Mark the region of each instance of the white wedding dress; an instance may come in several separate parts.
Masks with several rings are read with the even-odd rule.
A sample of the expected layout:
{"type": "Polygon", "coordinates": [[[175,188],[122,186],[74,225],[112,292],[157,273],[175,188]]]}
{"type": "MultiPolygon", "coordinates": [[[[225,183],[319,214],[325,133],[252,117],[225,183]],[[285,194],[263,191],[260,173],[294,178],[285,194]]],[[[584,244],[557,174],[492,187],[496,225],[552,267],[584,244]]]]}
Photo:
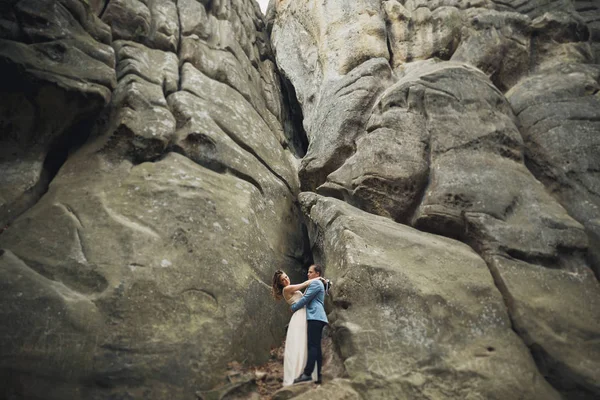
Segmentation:
{"type": "MultiPolygon", "coordinates": [[[[306,365],[307,357],[307,331],[306,308],[303,307],[292,314],[288,327],[285,346],[284,357],[284,365],[283,386],[291,385],[295,379],[301,375],[306,365]]],[[[286,299],[287,303],[291,305],[299,300],[303,295],[301,291],[296,291],[290,299],[286,299]]],[[[318,373],[316,363],[312,374],[313,382],[317,380],[318,373]]]]}

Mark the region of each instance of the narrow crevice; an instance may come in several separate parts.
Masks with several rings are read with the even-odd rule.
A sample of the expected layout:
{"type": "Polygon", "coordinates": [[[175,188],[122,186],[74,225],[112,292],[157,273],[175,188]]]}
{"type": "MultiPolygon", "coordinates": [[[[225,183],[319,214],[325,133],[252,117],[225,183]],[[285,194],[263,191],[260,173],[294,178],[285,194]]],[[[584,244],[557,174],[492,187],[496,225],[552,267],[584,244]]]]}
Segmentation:
{"type": "Polygon", "coordinates": [[[299,103],[295,89],[293,85],[283,74],[279,72],[280,80],[281,84],[283,101],[285,109],[283,128],[285,136],[293,153],[296,157],[301,158],[305,156],[308,148],[308,140],[303,123],[304,119],[302,107],[299,103]]]}
{"type": "Polygon", "coordinates": [[[193,161],[197,164],[201,166],[217,173],[224,174],[228,173],[251,184],[263,195],[265,194],[261,184],[252,177],[238,170],[231,168],[217,160],[199,157],[195,157],[187,153],[184,149],[176,145],[174,146],[170,146],[165,152],[163,158],[171,152],[180,154],[193,161]]]}
{"type": "Polygon", "coordinates": [[[49,147],[48,155],[44,161],[44,169],[47,171],[49,178],[50,183],[58,173],[63,164],[65,163],[69,155],[81,147],[86,142],[89,137],[95,121],[95,118],[87,118],[76,124],[66,133],[52,143],[49,147]]]}
{"type": "Polygon", "coordinates": [[[6,230],[10,225],[14,221],[21,215],[34,206],[47,192],[52,182],[69,156],[86,142],[95,120],[95,118],[87,118],[76,124],[62,135],[56,138],[49,144],[40,174],[36,183],[13,202],[5,207],[12,211],[8,212],[0,211],[0,234],[6,230]]]}
{"type": "Polygon", "coordinates": [[[228,136],[241,148],[255,157],[257,161],[258,161],[287,187],[290,193],[294,193],[294,191],[286,179],[279,174],[264,160],[259,156],[253,148],[248,145],[236,135],[232,132],[217,119],[213,119],[216,125],[228,136]]]}
{"type": "Polygon", "coordinates": [[[507,8],[511,11],[516,11],[516,10],[515,6],[510,3],[510,2],[498,0],[492,0],[493,3],[497,5],[503,6],[507,8]]]}
{"type": "Polygon", "coordinates": [[[394,55],[391,42],[390,33],[391,27],[391,23],[387,15],[387,13],[385,18],[386,28],[386,43],[389,55],[389,64],[392,69],[394,68],[394,55]]]}
{"type": "Polygon", "coordinates": [[[419,207],[425,200],[427,193],[427,189],[429,188],[431,181],[431,153],[430,144],[427,142],[424,151],[426,154],[425,156],[427,160],[427,170],[421,186],[416,192],[412,199],[414,199],[411,205],[407,208],[406,213],[406,218],[404,222],[409,225],[415,226],[415,221],[419,207]]]}
{"type": "Polygon", "coordinates": [[[500,250],[500,252],[492,253],[484,249],[485,244],[477,241],[474,236],[467,234],[462,241],[471,247],[485,262],[492,276],[496,288],[502,296],[512,329],[528,348],[531,355],[541,376],[557,391],[568,399],[591,400],[595,398],[591,390],[579,383],[575,372],[569,367],[556,360],[551,356],[531,337],[527,331],[519,327],[519,323],[514,318],[519,315],[518,307],[493,259],[495,257],[500,257],[512,260],[537,263],[548,268],[558,267],[559,261],[545,257],[538,258],[537,256],[532,257],[516,250],[500,250]]]}
{"type": "Polygon", "coordinates": [[[586,260],[588,264],[591,268],[597,280],[600,281],[600,236],[591,230],[586,228],[586,232],[589,240],[590,240],[588,253],[586,255],[586,260]]]}
{"type": "Polygon", "coordinates": [[[179,0],[176,0],[177,15],[178,19],[179,31],[179,37],[176,51],[178,60],[178,78],[177,91],[182,91],[182,80],[183,64],[181,61],[181,51],[183,35],[183,29],[181,21],[181,10],[179,4],[179,0]]]}
{"type": "Polygon", "coordinates": [[[531,36],[529,40],[529,71],[528,71],[530,74],[534,72],[535,68],[536,56],[537,58],[536,51],[536,47],[535,43],[537,39],[537,32],[535,31],[531,33],[531,36]]]}
{"type": "Polygon", "coordinates": [[[535,362],[540,372],[552,386],[563,395],[565,399],[588,400],[598,400],[597,394],[593,393],[593,388],[589,388],[573,383],[576,379],[576,373],[572,371],[569,367],[552,358],[539,344],[533,343],[529,347],[535,362]]]}
{"type": "MultiPolygon", "coordinates": [[[[302,253],[300,257],[295,257],[296,261],[302,266],[302,271],[306,272],[310,266],[315,262],[315,258],[313,253],[309,234],[308,227],[303,220],[301,224],[302,240],[303,246],[302,253]]],[[[302,211],[300,205],[296,202],[295,206],[298,213],[301,218],[303,218],[302,211]]]]}
{"type": "MultiPolygon", "coordinates": [[[[183,27],[181,24],[181,9],[179,6],[179,0],[175,0],[175,8],[177,8],[177,24],[179,27],[178,34],[179,32],[179,38],[177,41],[177,49],[175,50],[177,53],[177,58],[180,59],[181,57],[181,41],[183,38],[183,27]]],[[[179,76],[179,79],[181,79],[181,76],[179,76]]]]}
{"type": "Polygon", "coordinates": [[[98,15],[98,18],[101,19],[102,19],[111,1],[112,0],[106,0],[104,5],[102,9],[98,15]]]}

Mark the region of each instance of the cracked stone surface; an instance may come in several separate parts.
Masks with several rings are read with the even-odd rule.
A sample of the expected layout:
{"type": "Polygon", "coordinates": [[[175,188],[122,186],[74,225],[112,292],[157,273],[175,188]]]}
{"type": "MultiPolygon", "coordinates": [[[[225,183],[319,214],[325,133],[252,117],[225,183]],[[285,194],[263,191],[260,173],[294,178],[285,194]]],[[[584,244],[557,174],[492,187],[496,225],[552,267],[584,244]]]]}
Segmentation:
{"type": "Polygon", "coordinates": [[[514,332],[502,296],[496,287],[484,260],[465,244],[447,238],[418,231],[385,218],[366,213],[339,200],[302,192],[299,197],[309,225],[310,239],[336,286],[329,313],[334,340],[340,348],[340,355],[352,385],[363,398],[390,398],[404,399],[427,398],[460,398],[503,399],[521,396],[530,399],[559,399],[560,395],[544,380],[526,346],[514,332]]]}
{"type": "MultiPolygon", "coordinates": [[[[270,348],[279,346],[290,314],[272,300],[268,283],[274,268],[282,268],[299,277],[305,249],[300,212],[294,201],[299,190],[294,149],[288,147],[289,119],[260,9],[254,1],[153,1],[119,0],[104,2],[17,0],[2,25],[1,60],[33,88],[24,95],[18,82],[2,95],[3,138],[23,152],[6,158],[3,168],[23,181],[41,169],[50,140],[58,135],[68,136],[64,157],[33,200],[24,205],[0,236],[0,272],[1,276],[0,314],[6,322],[0,334],[0,397],[59,399],[189,398],[220,385],[228,363],[235,360],[258,365],[267,361],[270,348]],[[89,115],[96,119],[71,134],[69,126],[89,115]],[[83,135],[82,144],[71,146],[72,135],[83,135]],[[62,26],[43,25],[46,19],[62,26]]],[[[15,186],[2,186],[2,207],[19,202],[5,195],[21,195],[15,186]]]]}
{"type": "Polygon", "coordinates": [[[93,118],[110,100],[116,81],[114,68],[115,55],[110,43],[111,37],[109,27],[92,14],[87,6],[77,0],[65,0],[53,2],[42,2],[33,0],[5,1],[0,7],[0,65],[6,78],[0,84],[1,97],[0,102],[0,165],[2,169],[0,176],[0,226],[5,226],[34,204],[43,193],[57,168],[55,159],[63,157],[65,142],[80,142],[86,138],[82,128],[89,118],[93,118]]]}
{"type": "MultiPolygon", "coordinates": [[[[600,393],[598,369],[600,350],[596,339],[600,331],[598,268],[598,206],[598,106],[597,21],[600,16],[597,4],[574,1],[434,1],[358,0],[349,5],[341,1],[320,2],[282,0],[273,3],[269,17],[277,65],[294,87],[305,118],[304,125],[310,145],[299,167],[301,189],[342,200],[357,208],[418,229],[464,241],[484,259],[504,299],[514,328],[528,348],[542,376],[565,397],[596,398],[600,393]]],[[[342,269],[332,247],[321,255],[332,270],[342,269]]],[[[367,363],[358,369],[366,375],[373,373],[367,363]]],[[[381,387],[392,387],[391,379],[381,387]]]]}
{"type": "MultiPolygon", "coordinates": [[[[280,398],[533,399],[594,399],[600,397],[600,179],[599,171],[600,5],[588,0],[272,0],[265,19],[254,0],[8,0],[0,3],[0,168],[0,318],[0,397],[10,399],[186,399],[220,393],[232,361],[249,368],[266,363],[270,349],[280,346],[289,313],[269,296],[269,281],[274,269],[283,268],[298,281],[311,249],[335,283],[327,304],[334,350],[324,385],[280,390],[280,398]]],[[[224,386],[227,392],[257,399],[256,385],[224,386]]]]}

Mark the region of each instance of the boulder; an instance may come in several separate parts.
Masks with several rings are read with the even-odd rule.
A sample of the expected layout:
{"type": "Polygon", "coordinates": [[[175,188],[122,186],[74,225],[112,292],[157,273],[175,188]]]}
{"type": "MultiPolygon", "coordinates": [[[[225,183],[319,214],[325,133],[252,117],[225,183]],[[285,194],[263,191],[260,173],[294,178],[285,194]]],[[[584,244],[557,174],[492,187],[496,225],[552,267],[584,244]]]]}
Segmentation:
{"type": "Polygon", "coordinates": [[[600,139],[600,124],[599,120],[600,100],[598,93],[600,86],[600,65],[584,63],[590,60],[574,60],[561,53],[545,59],[537,72],[523,79],[507,93],[507,97],[516,113],[525,144],[525,151],[528,166],[538,179],[544,183],[573,217],[586,227],[590,244],[591,262],[596,274],[600,278],[600,254],[599,250],[600,230],[600,177],[597,173],[600,169],[597,151],[600,139]]]}
{"type": "Polygon", "coordinates": [[[339,200],[319,196],[313,193],[301,193],[299,198],[307,220],[313,250],[325,267],[325,275],[334,282],[329,313],[333,334],[352,387],[364,398],[397,399],[477,398],[504,399],[522,396],[529,399],[560,399],[559,394],[544,380],[527,348],[514,331],[502,297],[483,259],[467,246],[451,239],[418,231],[410,227],[359,210],[339,200]]]}
{"type": "Polygon", "coordinates": [[[102,16],[102,20],[110,26],[114,40],[127,40],[140,42],[151,48],[166,51],[176,52],[179,44],[179,31],[180,27],[176,1],[172,0],[153,2],[134,0],[114,0],[109,2],[102,16]]]}
{"type": "MultiPolygon", "coordinates": [[[[104,398],[127,395],[139,398],[150,390],[154,399],[179,397],[218,385],[228,361],[237,360],[260,364],[268,357],[268,349],[279,341],[287,316],[276,311],[267,286],[273,268],[280,267],[293,271],[295,262],[286,258],[284,248],[295,240],[272,241],[280,224],[270,215],[281,206],[281,199],[274,208],[254,185],[237,177],[212,171],[175,152],[159,160],[133,165],[125,160],[117,163],[86,148],[68,160],[44,197],[1,235],[0,246],[8,251],[0,264],[0,270],[12,279],[3,280],[1,316],[12,322],[1,337],[2,375],[21,383],[30,397],[59,398],[104,398]],[[82,352],[71,361],[64,347],[82,352]],[[63,382],[55,391],[50,389],[55,380],[63,382]],[[35,287],[28,289],[27,279],[35,281],[35,287]],[[33,306],[50,302],[53,308],[33,306]]],[[[287,199],[290,214],[294,210],[287,199]]],[[[287,238],[280,233],[278,240],[287,238]]]]}

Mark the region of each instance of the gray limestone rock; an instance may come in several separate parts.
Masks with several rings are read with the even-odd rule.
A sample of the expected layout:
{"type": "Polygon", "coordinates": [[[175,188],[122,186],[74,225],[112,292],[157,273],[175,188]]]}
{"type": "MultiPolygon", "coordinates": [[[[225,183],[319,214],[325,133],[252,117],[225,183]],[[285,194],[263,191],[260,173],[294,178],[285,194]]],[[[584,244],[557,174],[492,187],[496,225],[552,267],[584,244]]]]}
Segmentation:
{"type": "Polygon", "coordinates": [[[585,226],[590,242],[591,261],[598,277],[600,277],[600,253],[598,249],[600,237],[600,185],[598,148],[600,139],[600,98],[597,93],[600,88],[600,65],[583,63],[590,59],[565,59],[562,55],[550,52],[535,73],[523,79],[507,93],[507,97],[515,111],[520,123],[520,129],[525,142],[525,152],[529,168],[552,192],[573,217],[585,226]]]}
{"type": "Polygon", "coordinates": [[[355,142],[358,136],[364,129],[369,117],[363,110],[372,108],[378,94],[382,91],[391,75],[391,71],[386,60],[377,58],[365,63],[355,69],[343,78],[327,86],[314,113],[308,127],[309,144],[306,156],[302,160],[299,174],[301,183],[304,190],[314,190],[326,181],[327,175],[339,168],[347,158],[355,152],[355,142]]]}
{"type": "Polygon", "coordinates": [[[530,38],[532,30],[530,26],[531,21],[527,16],[511,12],[501,12],[490,10],[483,12],[479,9],[468,9],[463,15],[465,23],[461,30],[461,40],[451,58],[451,61],[464,62],[477,67],[485,73],[500,90],[505,91],[512,86],[527,73],[530,62],[530,38]]]}
{"type": "Polygon", "coordinates": [[[334,281],[329,314],[333,333],[352,386],[363,398],[398,399],[484,398],[489,399],[504,399],[522,396],[529,399],[560,399],[559,395],[545,382],[527,348],[514,332],[502,298],[484,261],[466,245],[443,237],[424,233],[381,217],[371,215],[335,199],[321,197],[312,193],[301,193],[299,198],[306,216],[313,250],[325,267],[325,275],[334,281]]]}
{"type": "Polygon", "coordinates": [[[305,384],[299,384],[285,387],[277,391],[271,398],[273,400],[283,400],[294,399],[299,400],[303,399],[312,400],[326,399],[337,400],[357,400],[362,399],[360,395],[352,386],[352,382],[346,379],[342,379],[338,378],[317,387],[311,383],[305,384]]]}
{"type": "MultiPolygon", "coordinates": [[[[252,1],[174,2],[114,0],[101,15],[107,27],[92,15],[99,10],[87,8],[88,17],[105,29],[101,44],[65,47],[64,64],[26,58],[28,52],[50,44],[27,45],[13,41],[7,54],[22,64],[37,62],[31,73],[57,84],[66,94],[48,89],[39,96],[53,96],[55,117],[64,126],[81,116],[73,111],[73,102],[80,101],[86,112],[96,118],[107,102],[97,123],[85,132],[86,143],[65,156],[46,194],[0,234],[2,287],[0,315],[10,321],[0,333],[0,397],[59,399],[105,399],[126,398],[183,399],[221,387],[228,361],[261,364],[268,358],[270,348],[279,346],[289,313],[271,299],[269,283],[273,270],[281,267],[297,278],[306,255],[303,228],[294,195],[299,192],[295,158],[289,150],[283,127],[286,110],[258,6],[252,1]],[[70,54],[95,49],[89,58],[101,61],[84,63],[70,54]],[[196,25],[190,11],[202,9],[201,17],[196,25]],[[67,97],[72,92],[89,100],[67,97]],[[69,71],[77,71],[77,79],[70,79],[69,71]]],[[[14,135],[25,143],[37,131],[27,118],[11,118],[10,111],[16,107],[34,113],[33,98],[14,90],[3,116],[24,131],[14,135]]],[[[99,28],[64,24],[64,35],[97,37],[99,28]]],[[[36,27],[42,34],[60,36],[60,29],[36,27]]]]}
{"type": "MultiPolygon", "coordinates": [[[[580,15],[579,11],[597,9],[578,2],[514,1],[388,1],[355,3],[357,16],[364,12],[386,24],[386,34],[383,38],[377,29],[362,29],[352,43],[371,43],[372,55],[354,52],[349,43],[336,41],[353,23],[337,24],[335,16],[323,26],[323,10],[334,10],[344,2],[330,2],[325,5],[286,1],[275,2],[272,39],[279,66],[296,89],[304,114],[309,147],[300,169],[301,187],[426,231],[460,239],[475,249],[488,264],[505,299],[518,298],[508,309],[515,326],[545,377],[566,396],[597,397],[597,344],[593,337],[599,333],[597,304],[600,292],[590,266],[598,271],[596,173],[598,127],[596,123],[598,75],[594,52],[593,17],[580,15]],[[539,304],[524,293],[544,293],[549,280],[557,292],[566,292],[586,324],[572,324],[570,315],[553,312],[560,302],[560,294],[539,304]],[[525,290],[515,284],[513,270],[498,265],[498,256],[541,276],[528,282],[525,290]],[[557,339],[564,331],[573,351],[567,355],[557,339]],[[389,54],[382,56],[375,42],[387,40],[389,54]],[[580,293],[570,281],[572,275],[581,280],[580,293]],[[380,74],[366,73],[376,65],[380,74]],[[335,68],[343,63],[351,69],[335,68]]],[[[368,26],[379,26],[374,20],[368,26]]]]}
{"type": "Polygon", "coordinates": [[[496,282],[503,293],[512,319],[514,328],[531,350],[541,372],[553,386],[560,388],[564,398],[578,398],[591,399],[596,398],[599,388],[597,359],[600,359],[600,348],[597,343],[597,333],[600,328],[600,319],[598,315],[600,286],[589,269],[585,267],[548,269],[535,264],[501,256],[494,256],[487,260],[496,282]]]}
{"type": "MultiPolygon", "coordinates": [[[[336,351],[332,378],[320,387],[287,388],[275,394],[281,398],[532,399],[592,399],[600,396],[600,303],[599,96],[599,4],[586,0],[362,0],[346,1],[272,0],[265,20],[255,0],[6,0],[0,4],[0,169],[0,318],[0,397],[10,399],[175,399],[233,395],[238,386],[223,381],[228,361],[263,364],[271,347],[279,346],[289,314],[268,295],[272,270],[282,267],[296,279],[309,256],[297,198],[300,189],[313,192],[300,195],[315,256],[335,283],[328,306],[336,351]]],[[[242,391],[255,390],[252,376],[242,391]]]]}
{"type": "Polygon", "coordinates": [[[228,360],[246,360],[251,363],[263,363],[271,345],[276,344],[287,315],[276,313],[267,285],[272,265],[293,268],[294,263],[286,260],[284,250],[294,239],[282,233],[278,237],[268,230],[279,229],[278,219],[272,216],[283,201],[291,208],[291,199],[269,199],[247,181],[202,167],[182,155],[172,153],[157,162],[134,165],[125,160],[117,164],[87,147],[68,160],[42,200],[15,222],[1,237],[1,246],[15,254],[0,263],[0,270],[7,274],[14,265],[36,281],[44,295],[37,294],[23,282],[17,286],[3,280],[1,317],[14,322],[2,336],[0,350],[3,355],[0,369],[25,382],[32,397],[57,398],[105,398],[127,394],[140,398],[147,389],[153,392],[153,398],[183,397],[198,390],[217,385],[228,360]],[[30,305],[49,297],[58,288],[62,290],[55,311],[48,311],[47,318],[36,317],[42,310],[30,305]],[[71,362],[62,362],[45,370],[38,368],[48,358],[58,363],[69,357],[60,346],[74,349],[81,344],[82,353],[71,362]],[[56,379],[64,383],[56,391],[47,389],[56,379]],[[79,315],[95,316],[93,325],[79,315]],[[46,337],[42,328],[56,336],[46,337]],[[277,200],[275,208],[268,203],[277,200]]]}
{"type": "Polygon", "coordinates": [[[126,40],[137,41],[155,49],[176,52],[178,47],[179,39],[179,19],[177,6],[174,0],[157,1],[137,0],[110,0],[101,19],[111,27],[113,40],[126,40]]]}
{"type": "Polygon", "coordinates": [[[114,52],[110,45],[110,29],[94,16],[86,5],[76,0],[64,0],[53,2],[30,0],[7,2],[0,6],[0,61],[4,77],[0,86],[2,93],[0,100],[0,160],[0,227],[4,227],[35,203],[46,189],[49,181],[57,170],[72,144],[85,141],[87,134],[85,130],[89,123],[110,100],[116,79],[114,70],[115,58],[114,52]]]}

